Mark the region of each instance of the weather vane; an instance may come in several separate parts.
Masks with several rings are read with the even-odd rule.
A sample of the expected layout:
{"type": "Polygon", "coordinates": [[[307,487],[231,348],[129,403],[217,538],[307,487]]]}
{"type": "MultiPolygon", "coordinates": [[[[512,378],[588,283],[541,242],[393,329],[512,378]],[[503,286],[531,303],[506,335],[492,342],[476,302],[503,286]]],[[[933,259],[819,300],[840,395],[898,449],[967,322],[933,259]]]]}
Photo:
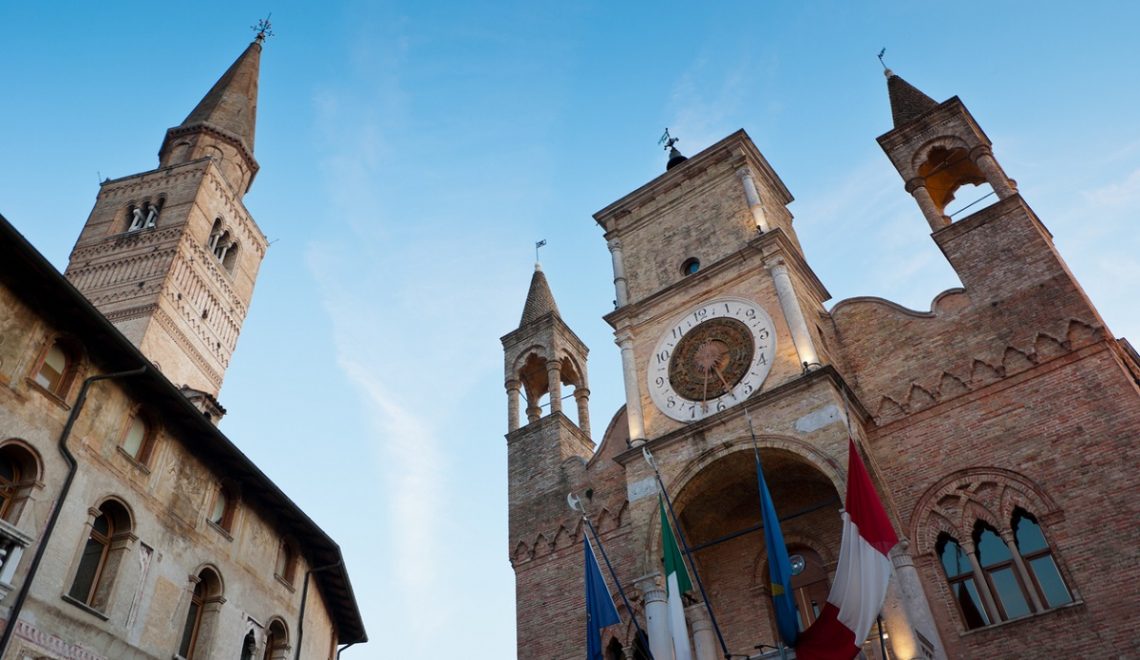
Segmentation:
{"type": "Polygon", "coordinates": [[[679,139],[671,136],[668,128],[666,128],[662,136],[659,140],[657,145],[665,145],[662,147],[666,150],[671,149],[675,143],[679,141],[679,139]]]}
{"type": "Polygon", "coordinates": [[[884,71],[888,69],[884,61],[884,56],[886,52],[886,48],[884,46],[881,50],[877,56],[880,62],[884,69],[884,71]]]}
{"type": "Polygon", "coordinates": [[[547,244],[546,238],[535,242],[536,258],[536,263],[540,261],[539,256],[539,249],[547,244]]]}
{"type": "Polygon", "coordinates": [[[264,19],[260,19],[251,29],[257,33],[255,39],[258,43],[263,43],[266,38],[274,36],[270,22],[271,12],[264,19]]]}

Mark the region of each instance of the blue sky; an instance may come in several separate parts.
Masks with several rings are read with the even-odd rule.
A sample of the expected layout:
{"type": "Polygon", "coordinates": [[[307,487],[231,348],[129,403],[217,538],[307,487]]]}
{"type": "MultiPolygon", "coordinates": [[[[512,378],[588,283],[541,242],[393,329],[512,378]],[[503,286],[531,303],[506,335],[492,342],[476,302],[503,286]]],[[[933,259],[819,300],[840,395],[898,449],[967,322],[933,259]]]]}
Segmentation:
{"type": "Polygon", "coordinates": [[[798,199],[791,207],[806,255],[835,300],[875,294],[924,311],[939,291],[959,284],[928,235],[928,227],[874,138],[891,127],[884,80],[874,55],[885,45],[891,68],[937,100],[959,95],[994,142],[994,153],[1046,226],[1114,334],[1140,340],[1140,312],[1131,300],[1140,277],[1140,121],[1140,39],[1140,4],[1008,2],[918,3],[533,3],[280,2],[270,5],[207,1],[196,3],[5,3],[1,6],[0,211],[61,269],[96,196],[98,180],[152,169],[165,129],[179,123],[252,37],[248,27],[269,10],[277,33],[263,54],[256,153],[263,168],[244,201],[272,243],[221,399],[230,412],[221,427],[342,545],[373,643],[344,657],[434,657],[461,639],[476,660],[513,656],[513,576],[507,560],[505,406],[499,337],[517,325],[532,268],[534,240],[546,238],[543,262],[563,316],[592,349],[589,363],[593,425],[602,430],[623,397],[617,350],[603,320],[613,297],[608,250],[590,214],[662,172],[665,157],[655,142],[667,125],[688,155],[744,127],[798,199]]]}

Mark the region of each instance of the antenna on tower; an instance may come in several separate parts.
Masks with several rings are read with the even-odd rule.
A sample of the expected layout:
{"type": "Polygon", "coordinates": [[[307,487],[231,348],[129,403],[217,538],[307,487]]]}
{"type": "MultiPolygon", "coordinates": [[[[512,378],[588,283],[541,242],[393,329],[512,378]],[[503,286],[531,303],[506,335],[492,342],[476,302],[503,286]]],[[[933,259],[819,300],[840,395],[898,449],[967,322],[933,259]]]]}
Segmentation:
{"type": "Polygon", "coordinates": [[[259,43],[263,43],[269,37],[275,36],[272,30],[270,18],[271,16],[271,11],[264,19],[260,19],[251,29],[257,33],[255,39],[259,43]]]}

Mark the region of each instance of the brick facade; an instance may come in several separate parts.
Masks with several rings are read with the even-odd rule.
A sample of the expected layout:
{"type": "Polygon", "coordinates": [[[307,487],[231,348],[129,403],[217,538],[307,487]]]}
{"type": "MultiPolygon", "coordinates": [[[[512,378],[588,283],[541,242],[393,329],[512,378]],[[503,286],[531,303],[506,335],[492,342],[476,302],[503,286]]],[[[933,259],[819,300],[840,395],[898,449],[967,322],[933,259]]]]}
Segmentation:
{"type": "MultiPolygon", "coordinates": [[[[1111,333],[1056,251],[1051,236],[992,157],[988,139],[957,97],[938,104],[888,72],[898,126],[880,139],[964,286],[938,295],[927,312],[912,311],[880,298],[855,298],[824,308],[829,295],[804,259],[786,206],[792,197],[745,133],[737,132],[595,214],[625,278],[617,277],[621,306],[608,316],[626,360],[627,406],[618,411],[594,451],[588,437],[560,412],[523,423],[509,433],[510,558],[516,574],[519,658],[579,658],[585,643],[580,542],[585,526],[565,502],[568,492],[581,497],[636,611],[619,607],[625,623],[605,631],[633,658],[630,613],[646,626],[640,577],[661,573],[657,486],[639,445],[650,451],[672,498],[730,653],[747,655],[776,642],[755,481],[749,416],[790,552],[818,557],[829,580],[838,561],[848,433],[859,445],[896,530],[905,541],[891,553],[896,570],[883,615],[891,657],[1127,657],[1138,653],[1135,587],[1140,581],[1138,546],[1140,395],[1134,351],[1111,333]],[[686,424],[664,415],[649,397],[647,374],[658,339],[692,306],[723,296],[743,297],[763,307],[774,320],[775,359],[763,387],[744,402],[686,424]],[[1015,541],[1010,521],[1025,512],[1038,522],[1072,602],[1036,607],[1018,618],[991,611],[990,625],[968,629],[938,558],[942,542],[951,537],[971,553],[982,525],[1015,541]],[[991,183],[996,200],[954,223],[941,213],[959,184],[991,183]],[[745,178],[754,183],[762,203],[759,211],[744,192],[745,178]],[[700,259],[701,269],[687,276],[680,267],[689,258],[700,259]]],[[[520,351],[519,335],[540,336],[526,323],[505,338],[508,389],[529,350],[558,354],[552,342],[539,340],[520,351]]],[[[1032,601],[1030,569],[1012,567],[1025,598],[1032,601]]],[[[878,658],[878,640],[864,650],[878,658]]]]}

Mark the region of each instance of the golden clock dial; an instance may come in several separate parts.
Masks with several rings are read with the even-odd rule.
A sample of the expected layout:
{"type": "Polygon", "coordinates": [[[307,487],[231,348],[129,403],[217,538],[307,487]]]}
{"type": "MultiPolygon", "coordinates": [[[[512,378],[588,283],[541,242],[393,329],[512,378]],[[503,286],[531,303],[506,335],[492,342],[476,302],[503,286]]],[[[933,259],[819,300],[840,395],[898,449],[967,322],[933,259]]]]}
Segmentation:
{"type": "Polygon", "coordinates": [[[755,345],[749,327],[740,321],[730,318],[713,318],[695,328],[681,339],[673,352],[668,370],[670,383],[676,393],[691,401],[706,401],[720,397],[731,390],[746,374],[752,359],[755,345]]]}
{"type": "Polygon", "coordinates": [[[650,398],[667,417],[684,422],[697,421],[740,403],[759,390],[772,366],[776,338],[772,319],[761,306],[745,298],[721,297],[704,302],[671,321],[663,331],[648,360],[646,377],[650,398]]]}

